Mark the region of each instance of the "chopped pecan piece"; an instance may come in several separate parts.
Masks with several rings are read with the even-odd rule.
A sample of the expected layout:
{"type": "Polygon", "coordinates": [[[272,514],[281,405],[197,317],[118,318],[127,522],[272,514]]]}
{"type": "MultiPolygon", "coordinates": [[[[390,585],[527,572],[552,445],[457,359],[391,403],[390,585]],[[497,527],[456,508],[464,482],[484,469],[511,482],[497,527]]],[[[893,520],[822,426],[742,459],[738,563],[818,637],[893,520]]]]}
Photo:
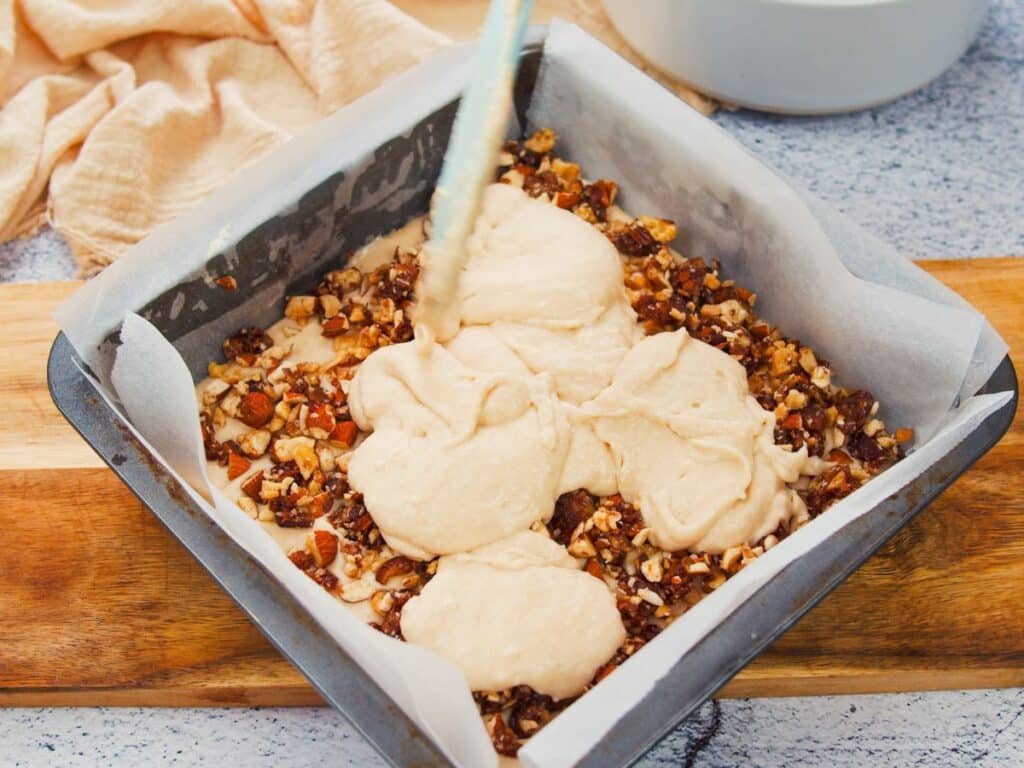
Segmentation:
{"type": "Polygon", "coordinates": [[[566,183],[563,189],[555,194],[554,202],[559,208],[566,209],[573,209],[580,201],[582,196],[583,184],[578,180],[573,180],[566,183]]]}
{"type": "Polygon", "coordinates": [[[827,507],[836,501],[848,495],[859,487],[860,483],[852,477],[850,465],[837,464],[811,480],[807,490],[801,493],[807,506],[809,513],[813,516],[819,514],[827,507]]]}
{"type": "Polygon", "coordinates": [[[225,357],[230,360],[243,356],[247,356],[254,360],[256,356],[273,346],[273,339],[258,326],[250,326],[239,330],[238,332],[224,340],[222,346],[225,357]]]}
{"type": "Polygon", "coordinates": [[[314,518],[318,518],[329,512],[333,502],[333,497],[330,492],[325,491],[313,496],[312,501],[307,505],[310,512],[314,518]]]}
{"type": "Polygon", "coordinates": [[[803,425],[802,417],[799,412],[795,412],[788,415],[780,424],[781,428],[788,430],[797,430],[802,429],[803,425]]]}
{"type": "Polygon", "coordinates": [[[488,720],[487,725],[495,751],[504,756],[515,757],[520,747],[519,739],[500,714],[494,715],[488,720]]]}
{"type": "Polygon", "coordinates": [[[513,706],[509,714],[508,725],[517,736],[523,739],[531,737],[554,717],[557,709],[551,697],[537,693],[533,693],[522,699],[513,706]]]}
{"type": "Polygon", "coordinates": [[[660,250],[662,246],[652,235],[648,229],[639,223],[634,223],[629,225],[617,224],[611,224],[606,232],[606,236],[621,253],[630,256],[648,256],[660,250]]]}
{"type": "Polygon", "coordinates": [[[214,426],[209,415],[204,413],[201,417],[200,422],[205,455],[208,461],[219,461],[224,451],[222,444],[216,439],[215,434],[214,426]]]}
{"type": "Polygon", "coordinates": [[[862,390],[855,390],[838,400],[836,404],[839,413],[844,419],[843,431],[850,434],[858,430],[865,422],[870,413],[874,403],[874,397],[869,393],[862,390]]]}
{"type": "Polygon", "coordinates": [[[654,239],[663,244],[669,243],[676,239],[678,232],[677,226],[673,221],[666,219],[641,216],[638,220],[650,233],[654,239]]]}
{"type": "Polygon", "coordinates": [[[558,178],[553,171],[547,170],[527,176],[523,184],[523,191],[531,197],[538,197],[542,195],[547,195],[552,198],[560,191],[560,183],[558,178]]]}
{"type": "Polygon", "coordinates": [[[553,539],[564,546],[569,544],[572,534],[581,523],[592,516],[596,508],[594,499],[586,490],[579,490],[564,494],[556,501],[555,510],[548,524],[548,529],[553,539]]]}
{"type": "Polygon", "coordinates": [[[672,307],[668,301],[658,299],[652,295],[647,294],[640,297],[634,305],[634,309],[642,320],[655,324],[657,326],[666,326],[671,324],[673,320],[672,313],[672,307]]]}
{"type": "Polygon", "coordinates": [[[397,556],[382,564],[376,572],[376,580],[381,584],[386,584],[393,578],[412,573],[415,569],[416,565],[414,561],[407,557],[403,556],[397,556]]]}
{"type": "Polygon", "coordinates": [[[321,327],[321,333],[324,337],[331,338],[337,337],[346,333],[350,328],[350,323],[348,318],[344,315],[339,314],[325,321],[321,327]]]}
{"type": "Polygon", "coordinates": [[[333,592],[338,588],[339,582],[338,578],[331,572],[323,568],[317,568],[311,571],[306,571],[307,575],[329,592],[333,592]]]}
{"type": "Polygon", "coordinates": [[[391,605],[381,622],[370,624],[376,629],[389,636],[403,639],[400,626],[401,612],[405,604],[413,596],[412,592],[404,590],[390,592],[391,598],[391,605]]]}
{"type": "Polygon", "coordinates": [[[306,570],[315,566],[313,558],[306,550],[296,550],[288,554],[289,560],[297,567],[301,570],[306,570]]]}
{"type": "Polygon", "coordinates": [[[865,462],[871,462],[879,460],[883,456],[883,452],[877,441],[862,432],[857,432],[850,437],[847,444],[848,451],[852,456],[865,462]]]}
{"type": "Polygon", "coordinates": [[[376,528],[372,518],[366,509],[361,496],[357,495],[343,497],[338,507],[328,514],[328,520],[334,528],[344,530],[348,538],[361,542],[368,542],[376,528]]]}
{"type": "Polygon", "coordinates": [[[598,221],[607,222],[607,210],[613,203],[618,191],[618,185],[608,180],[600,179],[584,187],[582,194],[582,199],[589,207],[598,221]]]}
{"type": "Polygon", "coordinates": [[[505,143],[503,149],[513,156],[516,165],[526,166],[530,169],[536,169],[541,163],[542,159],[542,155],[530,149],[519,142],[510,141],[505,143]]]}
{"type": "Polygon", "coordinates": [[[306,507],[299,506],[289,497],[279,497],[269,501],[269,508],[273,513],[278,526],[285,528],[308,528],[313,525],[314,519],[311,511],[306,507]]]}
{"type": "Polygon", "coordinates": [[[819,407],[815,405],[808,405],[800,411],[803,427],[808,430],[816,431],[820,431],[824,429],[826,425],[826,417],[824,411],[819,407]]]}

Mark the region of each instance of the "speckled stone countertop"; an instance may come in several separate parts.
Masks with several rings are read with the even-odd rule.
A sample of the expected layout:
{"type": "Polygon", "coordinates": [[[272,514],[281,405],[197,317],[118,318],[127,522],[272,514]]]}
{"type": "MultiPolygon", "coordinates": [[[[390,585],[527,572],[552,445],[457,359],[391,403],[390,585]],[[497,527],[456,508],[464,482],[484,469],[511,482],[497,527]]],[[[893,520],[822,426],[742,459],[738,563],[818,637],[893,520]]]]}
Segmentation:
{"type": "Polygon", "coordinates": [[[891,104],[846,116],[800,118],[747,113],[720,113],[717,120],[752,151],[913,259],[1024,255],[1024,4],[1017,0],[995,0],[980,36],[961,61],[929,86],[891,104]]]}
{"type": "MultiPolygon", "coordinates": [[[[757,154],[915,259],[1024,255],[1024,1],[996,0],[980,38],[963,60],[927,88],[890,105],[843,117],[799,118],[723,112],[716,119],[757,154]]],[[[707,704],[646,757],[640,765],[694,768],[838,766],[917,766],[931,768],[1024,766],[1024,689],[913,694],[721,701],[707,704]]],[[[292,766],[383,766],[383,762],[339,715],[328,709],[133,709],[75,708],[0,710],[0,766],[188,766],[197,765],[292,766]]],[[[0,245],[0,280],[54,280],[74,275],[73,261],[59,236],[46,230],[30,240],[0,245]]]]}
{"type": "MultiPolygon", "coordinates": [[[[715,701],[707,704],[637,764],[645,768],[778,768],[906,766],[916,768],[1009,768],[1024,765],[1024,693],[1013,689],[983,692],[948,692],[927,694],[715,701]]],[[[65,768],[154,766],[237,765],[253,768],[385,767],[385,763],[340,715],[329,709],[94,709],[9,710],[0,715],[1,765],[34,768],[59,765],[65,768]]]]}

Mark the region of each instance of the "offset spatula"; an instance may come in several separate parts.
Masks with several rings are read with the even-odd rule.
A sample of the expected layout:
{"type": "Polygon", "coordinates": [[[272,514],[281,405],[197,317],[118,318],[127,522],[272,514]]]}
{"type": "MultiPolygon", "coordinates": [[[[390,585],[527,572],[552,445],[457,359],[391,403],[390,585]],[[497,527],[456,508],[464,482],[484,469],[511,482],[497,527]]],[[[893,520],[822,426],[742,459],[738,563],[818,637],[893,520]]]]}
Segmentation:
{"type": "Polygon", "coordinates": [[[482,33],[473,76],[461,100],[438,184],[431,202],[431,233],[421,253],[421,273],[417,289],[416,330],[418,336],[444,341],[458,332],[459,318],[456,304],[458,277],[466,258],[466,242],[479,211],[484,188],[491,179],[511,108],[513,85],[520,58],[520,49],[533,0],[492,0],[482,33]]]}

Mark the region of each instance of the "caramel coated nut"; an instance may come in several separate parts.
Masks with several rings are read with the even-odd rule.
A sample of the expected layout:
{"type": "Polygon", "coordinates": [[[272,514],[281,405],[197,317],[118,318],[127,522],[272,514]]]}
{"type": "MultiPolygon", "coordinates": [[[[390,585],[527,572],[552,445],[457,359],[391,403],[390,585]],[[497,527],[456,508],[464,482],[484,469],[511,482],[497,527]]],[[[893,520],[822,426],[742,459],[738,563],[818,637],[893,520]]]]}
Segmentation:
{"type": "Polygon", "coordinates": [[[292,296],[286,305],[284,313],[287,318],[300,322],[307,320],[315,314],[316,308],[316,297],[307,295],[292,296]]]}

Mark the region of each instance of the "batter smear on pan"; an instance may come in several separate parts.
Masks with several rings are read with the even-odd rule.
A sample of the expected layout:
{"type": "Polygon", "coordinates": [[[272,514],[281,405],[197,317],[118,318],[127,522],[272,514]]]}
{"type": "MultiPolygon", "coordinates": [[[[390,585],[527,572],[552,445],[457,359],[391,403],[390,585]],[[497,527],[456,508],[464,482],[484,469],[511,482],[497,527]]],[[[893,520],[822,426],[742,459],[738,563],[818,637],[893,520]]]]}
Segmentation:
{"type": "Polygon", "coordinates": [[[721,276],[720,266],[674,252],[677,227],[669,220],[629,216],[615,205],[615,182],[583,180],[578,166],[554,156],[555,134],[546,130],[506,145],[472,237],[459,285],[459,333],[443,344],[414,337],[413,318],[425,222],[419,220],[353,254],[348,266],[325,274],[314,294],[289,297],[283,319],[265,330],[246,327],[224,341],[225,362],[209,364],[209,377],[196,388],[210,475],[281,544],[295,565],[383,633],[431,648],[464,670],[498,752],[509,755],[562,709],[709,593],[813,517],[901,458],[910,430],[887,431],[871,393],[833,385],[830,364],[756,315],[756,295],[721,276]],[[570,644],[545,639],[565,634],[580,639],[570,644]]]}

